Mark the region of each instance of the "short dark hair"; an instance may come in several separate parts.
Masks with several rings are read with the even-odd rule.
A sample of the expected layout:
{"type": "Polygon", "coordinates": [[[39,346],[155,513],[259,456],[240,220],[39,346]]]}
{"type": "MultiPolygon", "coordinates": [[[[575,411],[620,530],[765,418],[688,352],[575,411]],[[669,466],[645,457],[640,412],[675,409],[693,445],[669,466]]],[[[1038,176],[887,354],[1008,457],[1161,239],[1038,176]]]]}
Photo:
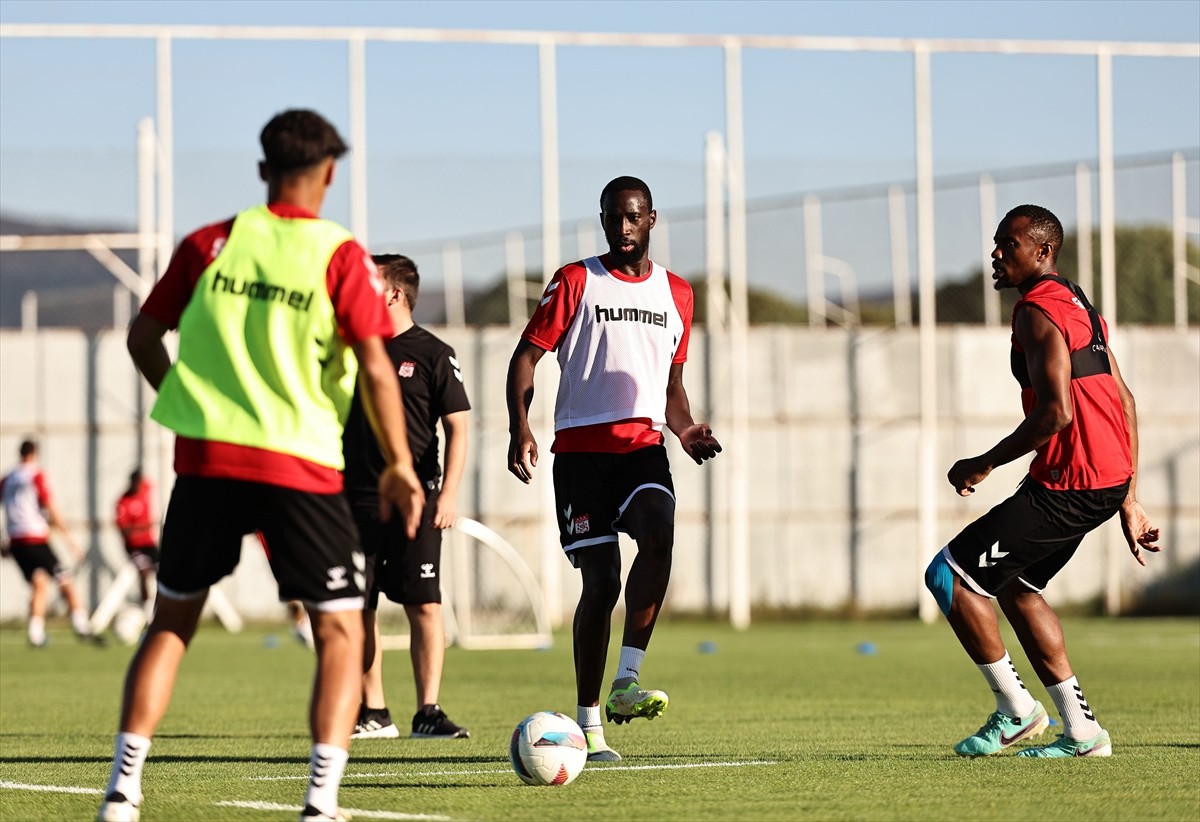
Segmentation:
{"type": "Polygon", "coordinates": [[[348,147],[333,126],[319,114],[311,110],[293,109],[276,114],[261,131],[260,140],[264,155],[264,164],[270,173],[280,174],[307,169],[328,158],[339,159],[347,152],[348,147]]]}
{"type": "Polygon", "coordinates": [[[409,309],[415,309],[419,290],[420,278],[416,264],[408,257],[398,254],[378,254],[371,257],[376,265],[382,278],[389,288],[397,288],[403,292],[408,303],[409,309]]]}
{"type": "Polygon", "coordinates": [[[23,459],[28,457],[37,453],[38,449],[37,444],[33,439],[24,439],[19,446],[19,454],[23,459]]]}
{"type": "Polygon", "coordinates": [[[608,183],[601,192],[600,199],[600,205],[603,212],[606,199],[609,195],[622,191],[636,190],[644,194],[648,209],[653,210],[653,200],[651,192],[647,184],[639,178],[628,176],[619,176],[608,183]]]}
{"type": "Polygon", "coordinates": [[[1009,211],[1004,218],[1006,222],[1021,217],[1028,219],[1030,236],[1039,243],[1048,243],[1051,247],[1052,258],[1056,261],[1063,243],[1064,233],[1061,222],[1050,210],[1036,205],[1027,204],[1017,206],[1009,211]]]}

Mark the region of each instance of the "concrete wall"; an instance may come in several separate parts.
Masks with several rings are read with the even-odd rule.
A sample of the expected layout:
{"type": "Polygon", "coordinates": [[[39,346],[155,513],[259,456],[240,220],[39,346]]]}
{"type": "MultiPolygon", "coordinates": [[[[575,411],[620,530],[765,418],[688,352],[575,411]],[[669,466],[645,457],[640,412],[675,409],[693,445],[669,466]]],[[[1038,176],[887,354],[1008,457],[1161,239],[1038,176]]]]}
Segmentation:
{"type": "MultiPolygon", "coordinates": [[[[938,544],[918,545],[918,395],[916,331],[906,330],[819,331],[790,327],[752,328],[747,363],[750,389],[749,512],[752,600],[756,606],[784,609],[913,609],[923,592],[919,574],[930,556],[964,525],[1007,496],[1023,475],[1027,461],[999,468],[969,499],[958,498],[947,484],[938,491],[938,544]]],[[[151,422],[139,427],[138,380],[124,350],[122,333],[0,332],[0,461],[10,466],[21,438],[36,433],[62,509],[78,541],[93,550],[93,561],[79,570],[81,586],[93,603],[124,559],[111,511],[143,442],[145,466],[165,498],[171,484],[171,437],[151,422]]],[[[1150,583],[1200,560],[1200,329],[1120,328],[1112,341],[1125,377],[1138,399],[1141,435],[1140,499],[1163,532],[1166,549],[1143,570],[1130,558],[1114,521],[1088,536],[1075,559],[1047,591],[1051,601],[1132,600],[1150,583]]],[[[555,613],[569,620],[578,591],[577,575],[558,551],[552,517],[550,418],[558,367],[548,356],[539,369],[534,421],[543,456],[534,484],[526,487],[508,474],[504,378],[516,335],[508,328],[434,329],[459,352],[473,405],[471,447],[459,512],[483,522],[516,546],[544,587],[555,613]]],[[[1014,428],[1021,416],[1017,387],[1008,372],[1008,332],[1005,328],[949,327],[938,331],[938,465],[944,471],[955,459],[980,453],[1014,428]]],[[[668,607],[678,611],[722,611],[728,600],[728,459],[695,466],[668,438],[679,502],[676,557],[668,607]]],[[[728,435],[732,369],[725,340],[696,333],[685,375],[695,416],[710,421],[718,438],[728,435]]],[[[241,568],[222,587],[241,611],[252,618],[282,615],[262,552],[249,541],[241,568]]],[[[26,606],[26,588],[14,562],[0,562],[0,618],[20,617],[26,606]]],[[[488,562],[472,582],[504,599],[515,587],[502,567],[488,562]]]]}

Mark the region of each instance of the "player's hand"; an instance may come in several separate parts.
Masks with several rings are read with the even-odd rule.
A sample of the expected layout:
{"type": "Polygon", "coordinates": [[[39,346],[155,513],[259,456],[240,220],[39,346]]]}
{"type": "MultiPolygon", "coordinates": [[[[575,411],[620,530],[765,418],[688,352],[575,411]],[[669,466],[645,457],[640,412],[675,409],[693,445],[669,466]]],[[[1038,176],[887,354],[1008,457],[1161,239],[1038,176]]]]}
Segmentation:
{"type": "Polygon", "coordinates": [[[697,464],[701,464],[705,460],[713,458],[722,451],[722,447],[712,434],[711,428],[707,424],[701,423],[696,423],[684,429],[679,435],[680,443],[684,450],[693,460],[697,464]]]}
{"type": "Polygon", "coordinates": [[[1142,549],[1155,553],[1161,551],[1162,547],[1156,544],[1160,536],[1159,528],[1153,527],[1140,503],[1134,500],[1122,504],[1120,512],[1120,520],[1123,533],[1132,555],[1137,562],[1144,567],[1147,563],[1141,553],[1142,549]]]}
{"type": "Polygon", "coordinates": [[[442,494],[438,496],[434,514],[432,521],[433,527],[440,530],[453,527],[457,518],[456,507],[456,499],[451,495],[442,494]]]}
{"type": "Polygon", "coordinates": [[[974,492],[974,486],[979,485],[990,473],[993,468],[985,463],[982,457],[975,457],[957,461],[948,472],[947,479],[960,496],[967,496],[974,492]]]}
{"type": "Polygon", "coordinates": [[[508,470],[525,484],[530,484],[533,474],[533,468],[537,466],[538,456],[538,447],[535,439],[528,430],[513,433],[510,437],[509,458],[508,470]]]}
{"type": "Polygon", "coordinates": [[[388,521],[392,513],[391,508],[394,503],[399,509],[404,520],[408,539],[415,539],[420,523],[425,501],[424,490],[412,466],[393,464],[384,469],[379,478],[380,515],[381,521],[388,521]]]}

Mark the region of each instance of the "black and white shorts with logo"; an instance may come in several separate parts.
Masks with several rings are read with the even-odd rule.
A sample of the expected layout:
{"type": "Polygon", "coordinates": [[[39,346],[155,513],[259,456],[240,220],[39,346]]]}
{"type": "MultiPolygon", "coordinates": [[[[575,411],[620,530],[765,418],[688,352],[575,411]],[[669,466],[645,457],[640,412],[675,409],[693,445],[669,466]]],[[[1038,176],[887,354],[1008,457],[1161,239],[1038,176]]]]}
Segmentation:
{"type": "Polygon", "coordinates": [[[357,535],[347,502],[341,493],[319,494],[248,481],[180,475],[172,492],[162,532],[158,578],[160,594],[177,599],[192,598],[234,571],[239,561],[243,536],[258,532],[269,558],[281,601],[297,600],[325,612],[362,609],[364,603],[365,559],[358,547],[357,535]]]}
{"type": "Polygon", "coordinates": [[[1085,535],[1105,522],[1118,512],[1128,490],[1128,483],[1114,488],[1094,490],[1049,490],[1027,475],[1013,495],[968,526],[941,551],[956,572],[973,592],[992,598],[1014,579],[1036,592],[1041,592],[1072,557],[1085,535]]]}
{"type": "Polygon", "coordinates": [[[19,566],[26,581],[32,583],[35,572],[41,570],[53,577],[61,580],[70,578],[70,574],[60,562],[47,542],[13,542],[11,546],[12,556],[19,566]]]}
{"type": "Polygon", "coordinates": [[[405,605],[440,603],[442,598],[440,587],[442,531],[432,526],[439,492],[436,483],[427,483],[425,505],[416,538],[410,541],[406,535],[404,521],[397,510],[387,522],[379,520],[378,505],[356,500],[351,507],[367,562],[368,609],[377,609],[380,592],[393,602],[405,605]]]}
{"type": "Polygon", "coordinates": [[[665,447],[660,444],[621,454],[586,452],[567,452],[554,454],[553,471],[557,521],[560,533],[560,543],[574,566],[578,567],[575,552],[597,544],[618,542],[618,532],[629,533],[622,525],[621,516],[637,493],[666,493],[674,504],[675,496],[669,462],[665,447]]]}

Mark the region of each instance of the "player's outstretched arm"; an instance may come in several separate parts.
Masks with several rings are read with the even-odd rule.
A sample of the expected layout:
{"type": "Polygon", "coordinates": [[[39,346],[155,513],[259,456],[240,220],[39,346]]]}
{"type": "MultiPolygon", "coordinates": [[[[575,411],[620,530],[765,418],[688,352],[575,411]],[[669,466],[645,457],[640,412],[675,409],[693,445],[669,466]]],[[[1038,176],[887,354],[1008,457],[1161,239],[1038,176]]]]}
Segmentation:
{"type": "Polygon", "coordinates": [[[704,423],[696,423],[692,417],[689,400],[683,382],[683,363],[672,363],[667,388],[666,419],[668,427],[679,439],[683,450],[698,464],[714,457],[722,451],[722,447],[713,435],[710,427],[704,423]]]}
{"type": "Polygon", "coordinates": [[[1111,372],[1116,383],[1128,431],[1132,471],[1129,489],[1120,509],[1120,518],[1123,534],[1133,557],[1143,567],[1147,564],[1140,551],[1158,552],[1162,547],[1156,544],[1160,536],[1159,529],[1154,527],[1136,497],[1138,473],[1139,443],[1136,404],[1133,396],[1123,378],[1110,344],[1108,354],[1111,372]]]}
{"type": "Polygon", "coordinates": [[[401,390],[396,374],[381,338],[376,336],[364,339],[353,347],[359,363],[359,379],[364,401],[363,406],[388,465],[380,475],[379,486],[381,520],[390,519],[392,502],[401,510],[409,539],[416,537],[425,500],[423,489],[416,474],[408,442],[401,390]]]}
{"type": "Polygon", "coordinates": [[[538,447],[528,422],[528,412],[534,396],[534,377],[536,366],[546,351],[522,339],[514,351],[509,366],[506,383],[506,391],[510,438],[508,456],[508,471],[524,483],[529,484],[538,460],[538,447]]]}

